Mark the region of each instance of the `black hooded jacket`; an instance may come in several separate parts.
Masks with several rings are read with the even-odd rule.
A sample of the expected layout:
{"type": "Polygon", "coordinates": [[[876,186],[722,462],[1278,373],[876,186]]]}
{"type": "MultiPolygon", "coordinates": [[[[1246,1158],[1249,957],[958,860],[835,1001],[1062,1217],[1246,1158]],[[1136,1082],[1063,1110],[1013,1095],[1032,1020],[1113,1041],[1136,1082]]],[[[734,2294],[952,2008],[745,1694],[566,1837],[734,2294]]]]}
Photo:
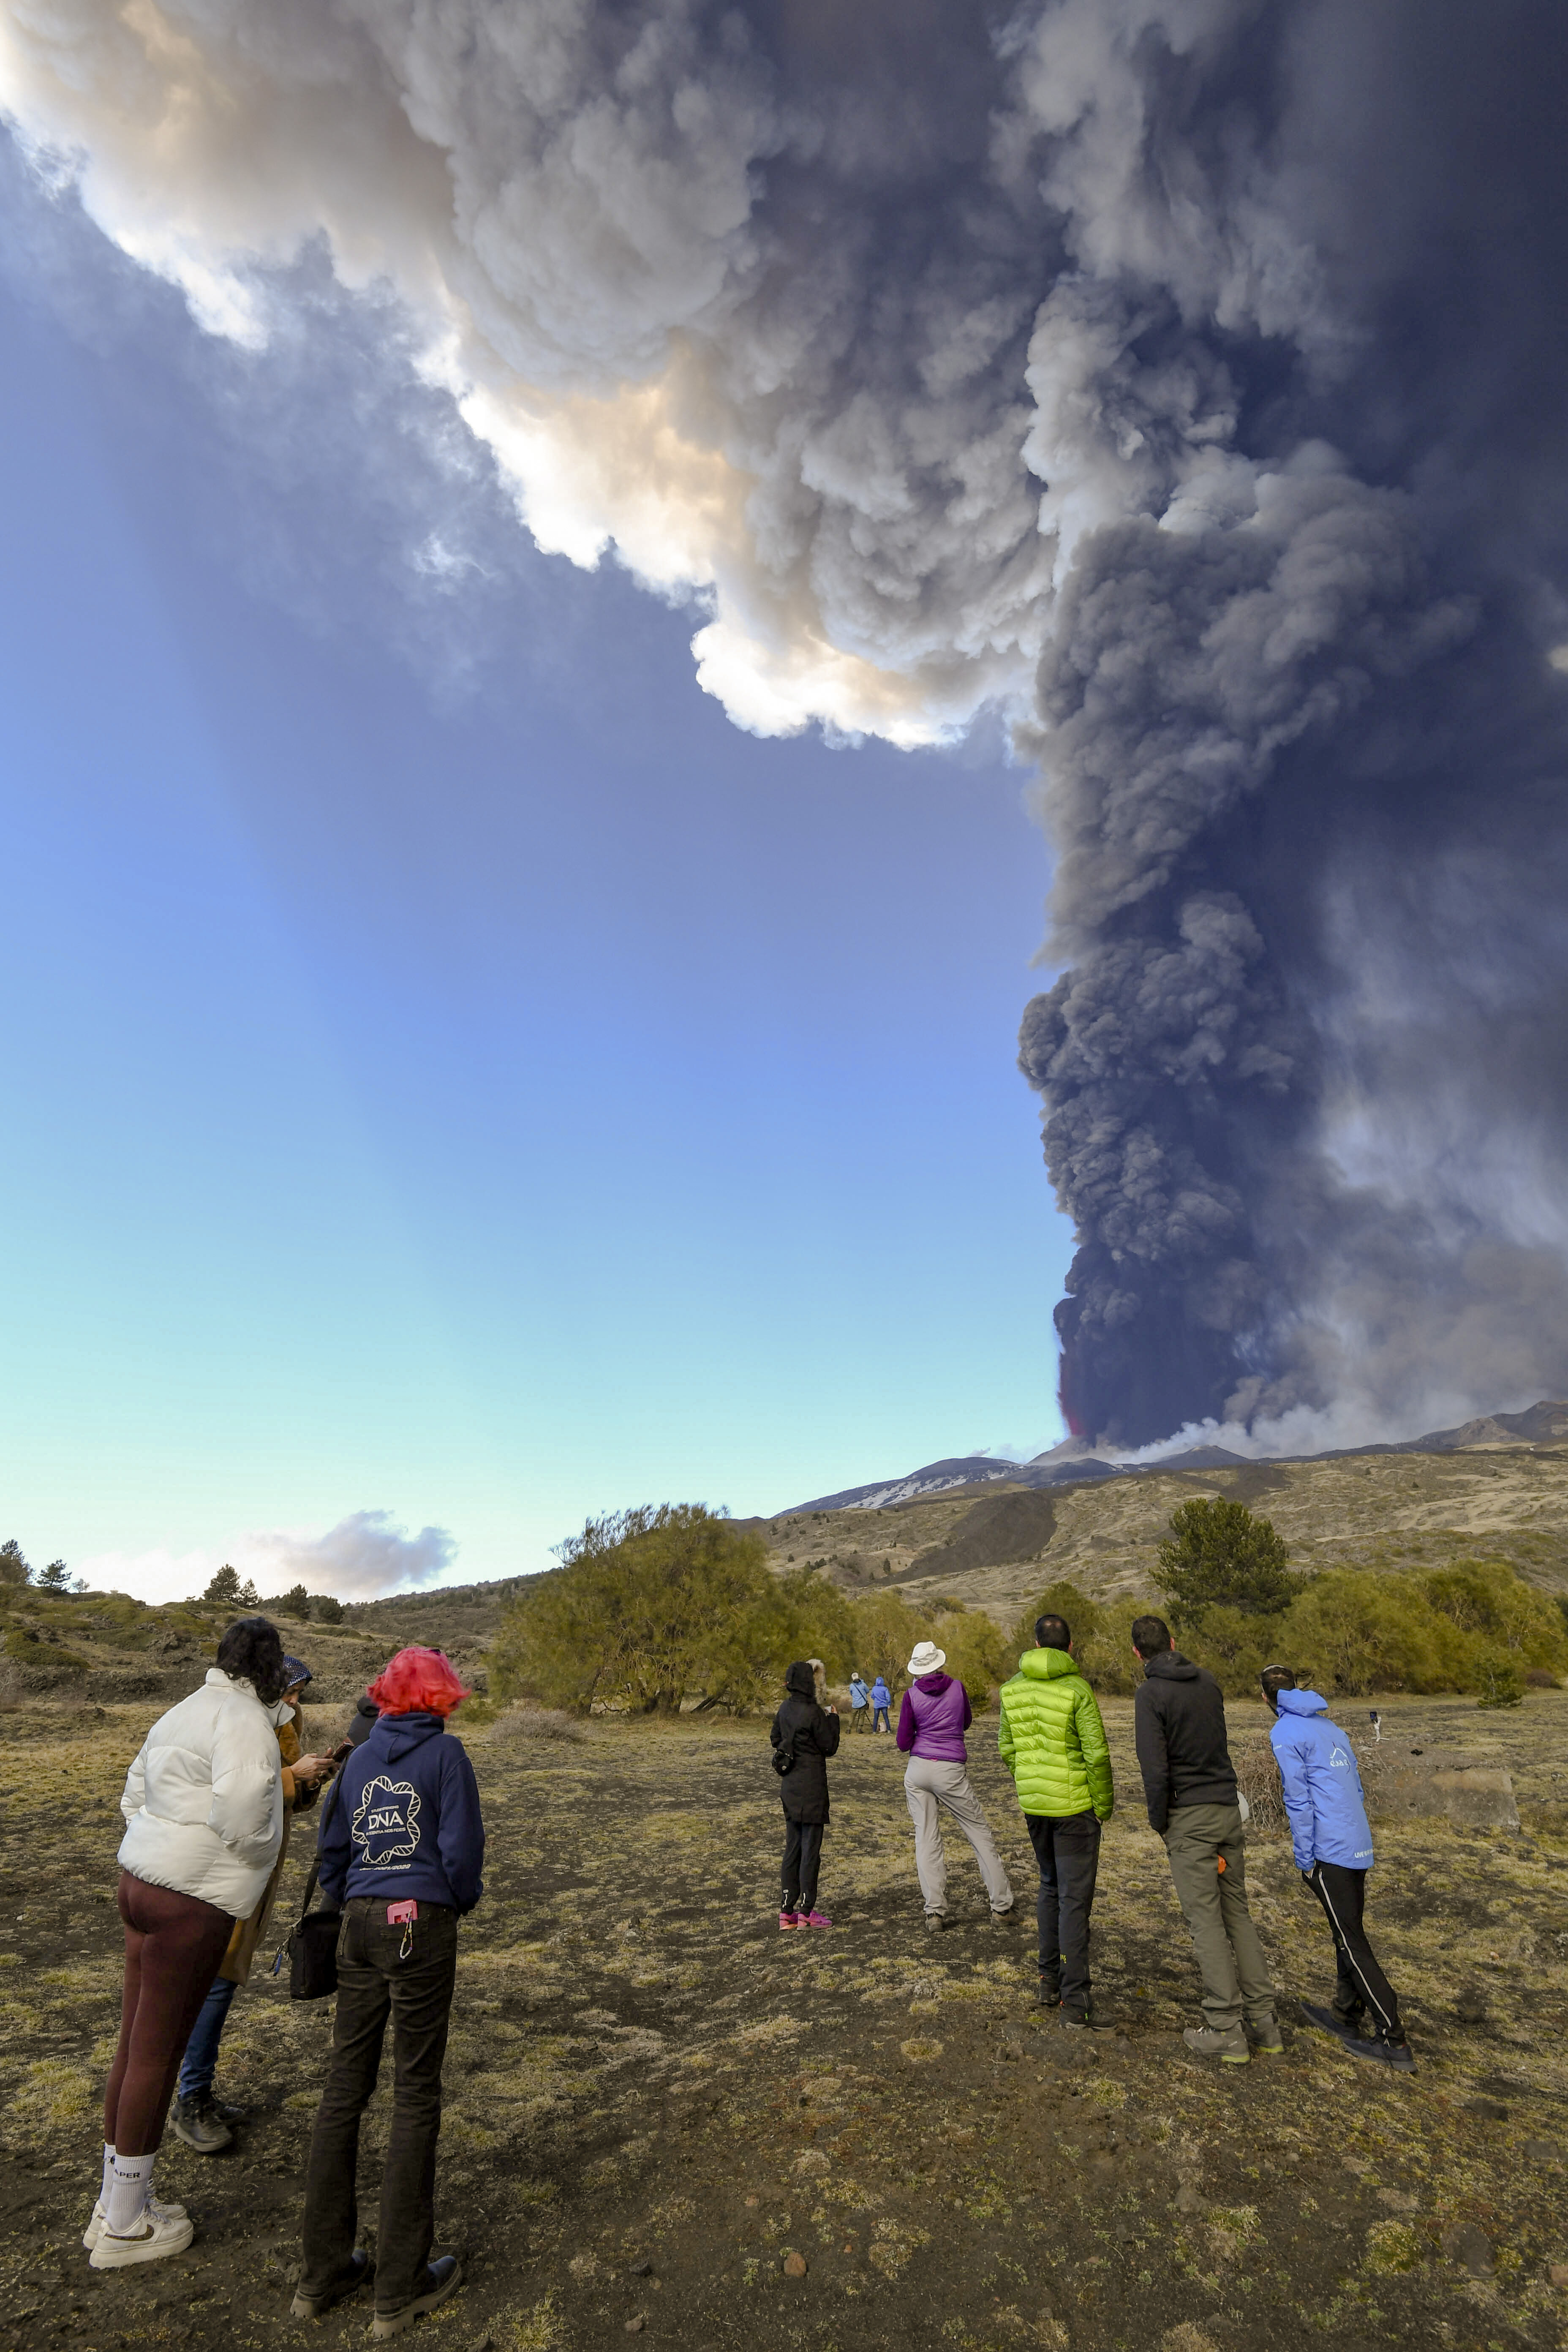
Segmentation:
{"type": "Polygon", "coordinates": [[[777,1780],[784,1810],[789,1819],[805,1823],[826,1823],[830,1814],[826,1759],[838,1748],[840,1719],[819,1707],[815,1698],[815,1678],[809,1664],[799,1663],[790,1665],[785,1676],[787,1696],[773,1718],[769,1735],[774,1749],[793,1742],[795,1760],[790,1770],[777,1780]]]}
{"type": "Polygon", "coordinates": [[[1172,1810],[1202,1803],[1237,1804],[1237,1783],[1228,1753],[1223,1696],[1215,1677],[1173,1649],[1144,1661],[1144,1679],[1135,1697],[1135,1743],[1151,1826],[1163,1836],[1172,1810]]]}

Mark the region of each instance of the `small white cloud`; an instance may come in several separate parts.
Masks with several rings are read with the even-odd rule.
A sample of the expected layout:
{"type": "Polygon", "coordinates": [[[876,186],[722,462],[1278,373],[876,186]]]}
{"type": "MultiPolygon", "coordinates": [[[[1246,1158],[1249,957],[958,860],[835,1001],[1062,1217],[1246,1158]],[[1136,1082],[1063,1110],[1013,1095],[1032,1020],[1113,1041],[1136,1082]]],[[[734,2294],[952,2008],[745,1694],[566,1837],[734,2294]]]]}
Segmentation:
{"type": "Polygon", "coordinates": [[[163,1547],[135,1554],[108,1551],[75,1564],[89,1590],[118,1591],[149,1601],[164,1601],[199,1595],[219,1566],[230,1562],[265,1598],[301,1581],[311,1592],[331,1593],[343,1600],[368,1600],[395,1589],[427,1584],[439,1577],[456,1558],[457,1541],[447,1530],[431,1525],[410,1536],[383,1509],[353,1513],[319,1537],[294,1531],[256,1531],[241,1534],[219,1549],[200,1548],[177,1555],[163,1547]]]}

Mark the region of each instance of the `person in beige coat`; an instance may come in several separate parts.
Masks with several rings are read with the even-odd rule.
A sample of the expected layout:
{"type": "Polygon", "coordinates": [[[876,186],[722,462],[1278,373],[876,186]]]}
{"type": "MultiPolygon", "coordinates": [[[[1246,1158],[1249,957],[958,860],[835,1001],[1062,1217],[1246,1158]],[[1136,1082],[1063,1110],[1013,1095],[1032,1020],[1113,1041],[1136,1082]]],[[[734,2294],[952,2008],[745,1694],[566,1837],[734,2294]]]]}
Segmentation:
{"type": "Polygon", "coordinates": [[[153,2262],[184,2251],[195,2228],[183,2205],[161,2204],[151,2196],[153,2168],[183,2049],[237,1921],[249,1917],[262,1897],[281,1850],[283,1795],[275,1711],[288,1678],[280,1640],[267,1619],[248,1616],[226,1629],[203,1686],[157,1720],[131,1767],[121,1803],[126,1832],[120,1848],[119,1908],[124,1929],[124,1976],[121,2032],[105,2094],[102,2186],[83,2239],[95,2271],[153,2262]]]}
{"type": "Polygon", "coordinates": [[[302,1694],[312,1676],[305,1662],[285,1654],[288,1686],[273,1712],[282,1767],[283,1818],[279,1853],[260,1900],[248,1916],[236,1921],[224,1958],[191,2032],[179,2074],[173,2118],[175,2136],[197,2152],[215,2155],[233,2144],[233,2126],[247,2119],[247,2110],[216,2097],[214,2083],[221,2040],[235,1994],[247,1981],[258,1949],[265,1939],[289,1853],[292,1816],[314,1806],[322,1780],[331,1769],[329,1759],[302,1752],[302,1694]]]}

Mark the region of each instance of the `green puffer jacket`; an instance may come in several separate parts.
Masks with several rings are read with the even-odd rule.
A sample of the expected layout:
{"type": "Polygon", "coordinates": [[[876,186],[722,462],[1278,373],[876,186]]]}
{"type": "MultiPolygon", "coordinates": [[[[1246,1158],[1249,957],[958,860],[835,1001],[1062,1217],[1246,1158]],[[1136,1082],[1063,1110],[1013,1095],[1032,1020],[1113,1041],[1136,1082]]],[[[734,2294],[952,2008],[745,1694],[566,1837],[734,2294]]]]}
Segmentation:
{"type": "Polygon", "coordinates": [[[1022,1655],[1019,1673],[1002,1685],[999,1738],[1000,1753],[1014,1776],[1020,1806],[1026,1814],[1063,1818],[1092,1810],[1102,1822],[1113,1811],[1112,1773],[1107,1741],[1097,1701],[1069,1652],[1038,1647],[1022,1655]]]}

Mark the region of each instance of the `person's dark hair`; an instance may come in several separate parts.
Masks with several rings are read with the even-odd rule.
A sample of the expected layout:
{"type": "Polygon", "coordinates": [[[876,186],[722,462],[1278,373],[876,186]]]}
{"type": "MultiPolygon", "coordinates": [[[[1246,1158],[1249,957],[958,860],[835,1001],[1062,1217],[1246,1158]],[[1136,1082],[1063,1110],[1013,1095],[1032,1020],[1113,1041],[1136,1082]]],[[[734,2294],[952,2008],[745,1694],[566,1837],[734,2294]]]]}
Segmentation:
{"type": "Polygon", "coordinates": [[[249,1680],[262,1704],[270,1705],[281,1697],[288,1684],[288,1669],[279,1634],[271,1622],[262,1616],[247,1616],[235,1621],[222,1635],[215,1662],[223,1672],[236,1678],[249,1680]]]}
{"type": "Polygon", "coordinates": [[[1146,1660],[1172,1648],[1172,1639],[1169,1628],[1163,1620],[1152,1614],[1145,1614],[1134,1619],[1131,1630],[1131,1643],[1141,1657],[1146,1660]]]}
{"type": "Polygon", "coordinates": [[[1297,1676],[1293,1671],[1279,1665],[1271,1665],[1261,1671],[1260,1683],[1264,1695],[1273,1710],[1278,1713],[1276,1702],[1279,1693],[1283,1690],[1295,1690],[1298,1686],[1297,1676]]]}
{"type": "Polygon", "coordinates": [[[1046,1613],[1036,1620],[1035,1631],[1037,1644],[1041,1647],[1065,1651],[1069,1648],[1071,1637],[1069,1625],[1064,1618],[1055,1613],[1046,1613]]]}

